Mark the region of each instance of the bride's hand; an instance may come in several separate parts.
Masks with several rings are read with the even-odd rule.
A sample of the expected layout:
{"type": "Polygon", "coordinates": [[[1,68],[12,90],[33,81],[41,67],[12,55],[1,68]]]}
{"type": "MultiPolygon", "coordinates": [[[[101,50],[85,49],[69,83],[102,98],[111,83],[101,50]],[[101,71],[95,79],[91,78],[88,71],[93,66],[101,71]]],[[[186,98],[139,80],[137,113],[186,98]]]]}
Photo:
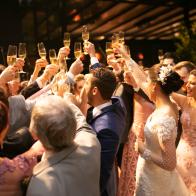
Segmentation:
{"type": "Polygon", "coordinates": [[[141,139],[137,139],[135,143],[135,151],[140,152],[138,153],[143,154],[144,150],[145,150],[145,146],[142,140],[141,139]]]}

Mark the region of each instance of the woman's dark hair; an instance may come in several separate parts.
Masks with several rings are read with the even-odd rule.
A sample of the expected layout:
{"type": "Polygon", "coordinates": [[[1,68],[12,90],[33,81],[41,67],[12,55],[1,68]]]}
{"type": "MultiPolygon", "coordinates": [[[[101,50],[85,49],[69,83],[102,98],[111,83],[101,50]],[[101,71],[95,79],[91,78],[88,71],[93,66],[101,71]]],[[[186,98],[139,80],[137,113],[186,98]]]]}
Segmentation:
{"type": "Polygon", "coordinates": [[[6,105],[1,101],[0,102],[0,135],[2,131],[3,133],[3,131],[6,127],[8,123],[8,109],[6,105]]]}
{"type": "Polygon", "coordinates": [[[5,129],[8,123],[8,109],[9,105],[8,102],[8,98],[5,93],[5,92],[0,86],[0,133],[5,129]]]}
{"type": "Polygon", "coordinates": [[[184,82],[179,75],[175,71],[171,71],[165,76],[164,81],[159,81],[158,77],[159,77],[160,72],[160,68],[161,66],[165,66],[167,65],[163,65],[157,64],[153,66],[149,69],[149,75],[152,81],[157,82],[160,86],[164,93],[168,95],[172,93],[177,91],[183,86],[184,82]]]}
{"type": "Polygon", "coordinates": [[[177,73],[173,71],[171,71],[165,79],[165,82],[163,83],[160,81],[158,81],[158,83],[165,94],[166,93],[168,95],[172,93],[172,92],[176,92],[177,91],[183,86],[184,82],[178,74],[179,73],[177,73]]]}
{"type": "Polygon", "coordinates": [[[0,87],[0,101],[1,101],[8,107],[9,107],[8,100],[8,98],[3,88],[0,87]]]}

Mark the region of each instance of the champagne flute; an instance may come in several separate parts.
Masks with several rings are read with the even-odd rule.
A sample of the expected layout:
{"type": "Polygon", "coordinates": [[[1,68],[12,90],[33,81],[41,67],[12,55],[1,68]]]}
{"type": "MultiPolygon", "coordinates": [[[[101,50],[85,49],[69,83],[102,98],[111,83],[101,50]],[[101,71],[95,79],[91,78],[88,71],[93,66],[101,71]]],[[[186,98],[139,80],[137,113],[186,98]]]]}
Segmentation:
{"type": "Polygon", "coordinates": [[[106,42],[106,54],[109,55],[113,53],[112,43],[110,42],[106,42]]]}
{"type": "Polygon", "coordinates": [[[49,51],[49,55],[50,63],[53,64],[57,64],[57,57],[55,49],[50,49],[49,51]]]}
{"type": "Polygon", "coordinates": [[[7,58],[7,63],[8,65],[12,65],[16,62],[17,54],[17,46],[13,45],[9,45],[8,47],[7,58]]]}
{"type": "Polygon", "coordinates": [[[163,50],[161,49],[159,49],[158,52],[158,58],[160,63],[162,63],[163,62],[164,54],[163,50]]]}
{"type": "Polygon", "coordinates": [[[37,47],[38,45],[38,50],[40,58],[45,59],[46,59],[46,50],[43,42],[42,42],[38,43],[37,47]]]}
{"type": "MultiPolygon", "coordinates": [[[[23,61],[26,57],[26,43],[19,43],[19,47],[18,54],[19,58],[23,59],[23,61]]],[[[19,72],[20,73],[27,73],[23,71],[23,68],[21,68],[19,72]]]]}
{"type": "Polygon", "coordinates": [[[118,37],[119,41],[119,43],[124,45],[125,42],[124,33],[123,31],[120,31],[118,35],[119,39],[118,37]]]}
{"type": "Polygon", "coordinates": [[[18,54],[19,58],[23,59],[23,61],[26,57],[26,43],[19,43],[19,47],[18,54]]]}
{"type": "MultiPolygon", "coordinates": [[[[15,45],[9,45],[8,48],[7,57],[7,61],[8,65],[14,65],[16,63],[17,53],[17,46],[15,45]]],[[[20,81],[19,70],[16,70],[15,76],[15,80],[20,81]]]]}
{"type": "Polygon", "coordinates": [[[117,33],[113,33],[112,38],[112,47],[116,46],[114,45],[118,43],[119,43],[119,34],[117,33]]]}
{"type": "Polygon", "coordinates": [[[74,53],[76,60],[78,57],[79,59],[82,54],[81,43],[79,42],[75,42],[74,47],[74,53]]]}
{"type": "Polygon", "coordinates": [[[70,41],[71,43],[70,37],[70,33],[69,32],[65,32],[64,34],[64,38],[63,43],[64,43],[64,47],[69,48],[70,48],[70,41]]]}
{"type": "MultiPolygon", "coordinates": [[[[84,42],[84,45],[87,44],[87,43],[89,39],[89,33],[87,25],[83,25],[82,30],[82,38],[84,42]]],[[[84,51],[85,56],[87,53],[88,55],[88,53],[84,51]]]]}
{"type": "MultiPolygon", "coordinates": [[[[65,32],[64,35],[63,44],[64,42],[64,47],[66,48],[70,48],[71,39],[70,38],[70,33],[69,32],[65,32]]],[[[66,57],[66,59],[71,59],[67,57],[66,57]]]]}

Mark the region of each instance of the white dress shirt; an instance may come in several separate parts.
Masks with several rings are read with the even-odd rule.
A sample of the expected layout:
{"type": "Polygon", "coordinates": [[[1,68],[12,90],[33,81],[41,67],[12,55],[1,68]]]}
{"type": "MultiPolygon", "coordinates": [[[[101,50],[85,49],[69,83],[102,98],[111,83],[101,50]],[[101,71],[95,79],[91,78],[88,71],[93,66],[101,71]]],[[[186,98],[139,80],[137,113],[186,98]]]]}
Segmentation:
{"type": "Polygon", "coordinates": [[[108,101],[110,102],[107,102],[98,106],[94,107],[92,113],[93,111],[93,118],[94,118],[100,114],[101,114],[101,109],[102,109],[108,106],[112,105],[112,101],[108,101]]]}

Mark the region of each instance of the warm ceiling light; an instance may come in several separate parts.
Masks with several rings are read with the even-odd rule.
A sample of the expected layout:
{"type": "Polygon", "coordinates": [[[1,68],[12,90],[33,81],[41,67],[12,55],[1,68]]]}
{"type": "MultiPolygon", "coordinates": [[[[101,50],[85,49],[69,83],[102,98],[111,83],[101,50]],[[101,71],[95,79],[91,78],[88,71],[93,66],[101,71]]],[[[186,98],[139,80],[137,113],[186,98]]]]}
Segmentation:
{"type": "Polygon", "coordinates": [[[177,37],[181,34],[178,32],[177,32],[173,34],[175,35],[173,36],[177,37]]]}
{"type": "Polygon", "coordinates": [[[98,40],[104,40],[105,38],[106,37],[102,35],[100,36],[96,36],[95,39],[98,40]]]}
{"type": "Polygon", "coordinates": [[[74,15],[73,21],[77,22],[81,20],[81,19],[80,15],[76,15],[75,17],[74,15]]]}

